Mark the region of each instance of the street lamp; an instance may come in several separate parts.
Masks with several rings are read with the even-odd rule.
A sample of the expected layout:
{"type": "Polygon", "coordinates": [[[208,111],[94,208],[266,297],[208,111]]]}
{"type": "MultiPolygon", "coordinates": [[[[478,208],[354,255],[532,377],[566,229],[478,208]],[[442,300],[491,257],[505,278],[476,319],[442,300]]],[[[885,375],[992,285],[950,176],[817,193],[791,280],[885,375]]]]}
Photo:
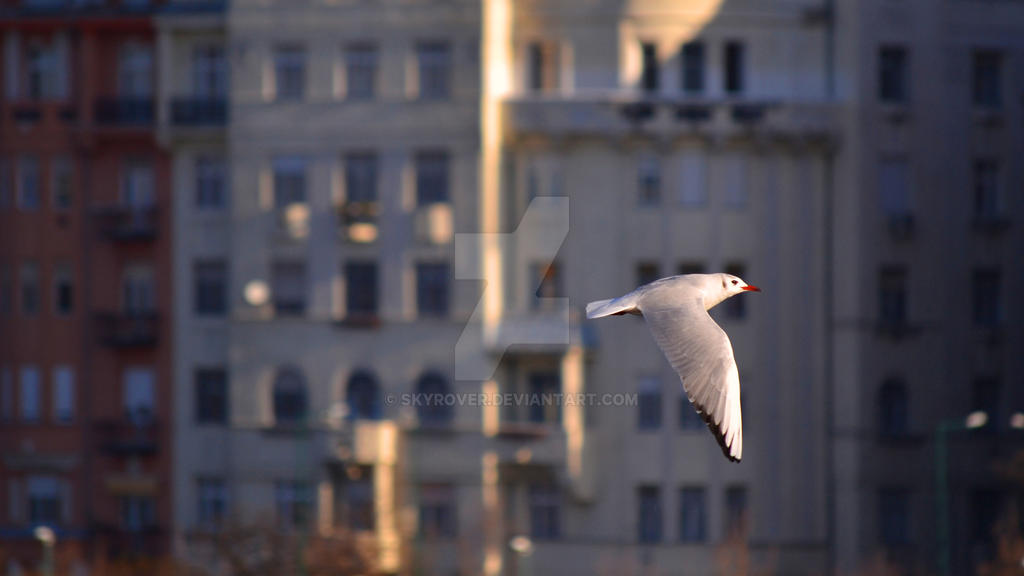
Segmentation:
{"type": "Polygon", "coordinates": [[[43,557],[41,569],[43,576],[53,576],[54,572],[54,562],[53,551],[56,540],[56,536],[53,530],[46,526],[38,526],[33,531],[34,537],[39,540],[43,547],[43,557]]]}
{"type": "Polygon", "coordinates": [[[519,575],[531,573],[530,566],[528,566],[529,558],[532,554],[534,548],[532,540],[528,536],[522,535],[518,535],[511,538],[508,543],[510,549],[517,555],[516,572],[519,575]]]}

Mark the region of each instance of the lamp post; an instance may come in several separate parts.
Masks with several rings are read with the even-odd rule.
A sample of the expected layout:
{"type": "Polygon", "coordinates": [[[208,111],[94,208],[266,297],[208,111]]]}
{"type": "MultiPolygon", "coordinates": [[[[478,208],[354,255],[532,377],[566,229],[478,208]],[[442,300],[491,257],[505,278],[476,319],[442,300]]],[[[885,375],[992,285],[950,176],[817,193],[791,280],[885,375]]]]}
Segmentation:
{"type": "Polygon", "coordinates": [[[519,535],[510,539],[509,544],[510,549],[517,555],[516,570],[516,574],[521,576],[532,574],[531,568],[528,564],[534,548],[532,540],[527,536],[519,535]]]}
{"type": "Polygon", "coordinates": [[[33,533],[35,538],[40,541],[43,547],[43,558],[41,566],[41,571],[44,576],[53,576],[54,572],[54,556],[53,551],[56,539],[56,535],[52,529],[46,526],[37,526],[33,533]]]}

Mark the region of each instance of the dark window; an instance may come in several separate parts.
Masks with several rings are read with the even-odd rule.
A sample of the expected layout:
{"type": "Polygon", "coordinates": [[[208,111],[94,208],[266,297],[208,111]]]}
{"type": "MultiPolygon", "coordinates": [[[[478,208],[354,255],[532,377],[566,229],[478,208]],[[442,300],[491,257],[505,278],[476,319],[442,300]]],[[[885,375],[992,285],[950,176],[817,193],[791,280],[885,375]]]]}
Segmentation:
{"type": "Polygon", "coordinates": [[[975,106],[986,108],[999,108],[1002,104],[1002,56],[999,52],[991,51],[976,51],[973,56],[972,71],[972,99],[975,106]]]}
{"type": "Polygon", "coordinates": [[[999,420],[1000,394],[1000,384],[998,378],[987,376],[975,378],[972,383],[971,398],[971,411],[981,411],[987,414],[986,428],[993,431],[995,423],[999,420]]]}
{"type": "Polygon", "coordinates": [[[697,274],[701,274],[705,273],[706,268],[704,264],[699,262],[684,262],[679,265],[678,272],[680,275],[697,274]]]}
{"type": "Polygon", "coordinates": [[[419,98],[427,100],[436,100],[449,98],[451,94],[452,61],[450,45],[443,42],[426,42],[418,44],[417,48],[419,79],[419,98]]]}
{"type": "Polygon", "coordinates": [[[21,306],[22,313],[26,315],[34,315],[38,313],[39,309],[39,287],[40,281],[38,264],[34,262],[26,262],[22,264],[20,275],[20,284],[21,306]]]}
{"type": "Polygon", "coordinates": [[[744,92],[745,54],[745,47],[741,42],[735,41],[726,42],[724,55],[725,67],[725,82],[724,89],[726,93],[734,95],[744,92]]]}
{"type": "Polygon", "coordinates": [[[375,526],[373,468],[368,466],[360,467],[349,467],[346,472],[347,476],[340,483],[336,484],[335,489],[339,496],[336,500],[336,516],[342,525],[356,531],[373,531],[375,526]]]}
{"type": "Polygon", "coordinates": [[[305,380],[303,375],[295,368],[284,368],[279,371],[273,385],[273,411],[275,423],[280,424],[295,424],[303,422],[307,418],[308,408],[308,400],[305,380]]]}
{"type": "Polygon", "coordinates": [[[660,266],[655,262],[642,262],[637,264],[636,268],[637,282],[638,285],[642,285],[647,284],[659,279],[660,273],[660,266]]]}
{"type": "Polygon", "coordinates": [[[977,488],[971,491],[970,502],[970,539],[972,558],[975,562],[989,562],[995,557],[996,549],[994,532],[1001,518],[1009,507],[1002,502],[1003,498],[998,490],[989,488],[977,488]]]}
{"type": "Polygon", "coordinates": [[[538,371],[529,374],[528,381],[530,398],[529,407],[529,421],[535,423],[547,423],[556,424],[561,421],[561,407],[558,401],[558,395],[561,391],[561,384],[560,373],[553,371],[538,371]]]}
{"type": "Polygon", "coordinates": [[[224,158],[203,156],[196,159],[195,164],[196,207],[201,210],[218,210],[223,208],[225,204],[226,188],[226,171],[224,158]]]}
{"type": "Polygon", "coordinates": [[[422,484],[419,491],[419,531],[422,536],[428,539],[433,537],[450,538],[455,536],[457,523],[455,491],[451,484],[422,484]]]}
{"type": "Polygon", "coordinates": [[[653,377],[645,377],[640,380],[637,399],[638,415],[637,425],[639,430],[644,431],[658,430],[661,426],[662,420],[662,392],[660,379],[653,377]]]}
{"type": "Polygon", "coordinates": [[[885,381],[879,392],[879,428],[882,436],[895,437],[905,436],[908,432],[909,406],[907,388],[901,380],[894,378],[890,378],[885,381]]]}
{"type": "Polygon", "coordinates": [[[704,44],[700,42],[691,42],[684,45],[682,49],[682,89],[688,93],[698,93],[703,92],[705,80],[705,55],[704,44]]]}
{"type": "Polygon", "coordinates": [[[193,266],[194,300],[195,314],[203,316],[221,316],[226,312],[227,302],[227,274],[226,263],[219,261],[198,261],[193,266]]]}
{"type": "Polygon", "coordinates": [[[530,537],[536,540],[554,540],[559,538],[561,533],[560,525],[561,496],[557,486],[544,484],[530,485],[528,489],[530,525],[530,537]]]}
{"type": "Polygon", "coordinates": [[[729,536],[744,535],[745,537],[747,526],[747,489],[742,486],[731,486],[726,488],[725,499],[725,534],[729,536]]]}
{"type": "Polygon", "coordinates": [[[54,268],[54,296],[55,300],[54,305],[55,312],[59,315],[68,315],[73,311],[74,301],[73,278],[73,270],[70,264],[57,264],[54,268]]]}
{"type": "Polygon", "coordinates": [[[680,518],[679,533],[680,541],[690,543],[707,541],[707,506],[706,489],[697,487],[689,487],[680,490],[680,518]]]}
{"type": "Polygon", "coordinates": [[[656,486],[642,486],[637,489],[638,505],[638,542],[643,543],[656,543],[661,541],[663,530],[661,496],[660,489],[656,486]]]}
{"type": "Polygon", "coordinates": [[[62,503],[61,501],[62,483],[58,478],[50,476],[33,476],[28,479],[28,521],[33,524],[57,525],[61,520],[62,503]]]}
{"type": "Polygon", "coordinates": [[[444,151],[423,151],[416,154],[415,162],[416,168],[416,190],[417,206],[423,206],[434,203],[448,202],[450,198],[449,189],[449,154],[444,151]]]}
{"type": "Polygon", "coordinates": [[[890,326],[901,326],[905,324],[907,319],[907,294],[906,290],[907,276],[906,270],[901,267],[883,267],[880,272],[879,291],[880,320],[883,325],[890,326]]]}
{"type": "Polygon", "coordinates": [[[545,72],[544,51],[543,45],[539,43],[531,43],[528,47],[528,87],[531,92],[541,92],[544,88],[544,76],[545,72]]]}
{"type": "Polygon", "coordinates": [[[998,218],[1000,211],[1000,167],[998,161],[991,159],[979,159],[974,161],[973,170],[974,214],[976,218],[998,218]]]}
{"type": "Polygon", "coordinates": [[[227,513],[227,490],[223,478],[199,478],[196,487],[197,492],[198,524],[203,527],[213,528],[221,525],[227,513]]]}
{"type": "Polygon", "coordinates": [[[275,503],[278,526],[285,529],[306,528],[313,518],[314,504],[313,488],[308,482],[294,481],[277,481],[275,485],[275,503]]]}
{"type": "Polygon", "coordinates": [[[120,524],[122,529],[131,532],[140,532],[155,527],[157,522],[155,501],[153,497],[145,496],[120,496],[120,524]]]}
{"type": "Polygon", "coordinates": [[[306,159],[302,157],[291,156],[274,158],[273,165],[273,180],[275,208],[279,210],[285,209],[292,205],[305,203],[307,198],[306,189],[306,159]]]}
{"type": "Polygon", "coordinates": [[[416,269],[417,311],[420,316],[426,316],[443,317],[449,314],[449,290],[450,272],[448,263],[418,263],[416,269]]]}
{"type": "Polygon", "coordinates": [[[376,379],[371,373],[364,371],[358,371],[350,377],[346,389],[346,401],[348,408],[348,418],[352,420],[378,420],[382,417],[379,387],[376,379]]]}
{"type": "MultiPolygon", "coordinates": [[[[722,303],[727,318],[734,319],[742,319],[746,317],[746,303],[747,299],[742,294],[731,297],[722,303]]],[[[744,265],[740,263],[730,263],[725,266],[725,273],[742,278],[746,275],[746,269],[744,265]]]]}
{"type": "Polygon", "coordinates": [[[909,490],[898,487],[887,487],[879,490],[878,498],[879,522],[879,532],[883,545],[894,546],[904,545],[910,542],[910,505],[909,490]]]}
{"type": "Polygon", "coordinates": [[[300,47],[290,46],[283,46],[275,49],[274,58],[275,84],[275,96],[277,100],[285,101],[300,100],[304,97],[306,78],[306,51],[300,47]]]}
{"type": "Polygon", "coordinates": [[[660,163],[657,157],[651,156],[644,156],[638,161],[637,170],[637,181],[638,203],[643,206],[655,206],[659,204],[661,200],[661,176],[660,163]]]}
{"type": "Polygon", "coordinates": [[[369,44],[354,44],[347,47],[345,51],[346,77],[346,98],[356,100],[372,99],[375,95],[378,61],[378,52],[376,46],[369,44]]]}
{"type": "Polygon", "coordinates": [[[376,263],[370,262],[350,262],[345,264],[344,273],[346,281],[346,311],[348,316],[365,317],[375,317],[378,310],[378,276],[376,263]]]}
{"type": "Polygon", "coordinates": [[[680,396],[679,411],[679,421],[680,429],[685,430],[702,430],[704,427],[704,422],[700,415],[685,393],[680,396]]]}
{"type": "Polygon", "coordinates": [[[973,318],[975,325],[985,327],[992,327],[997,326],[1001,318],[1001,277],[998,269],[976,269],[973,274],[972,284],[973,318]]]}
{"type": "Polygon", "coordinates": [[[906,102],[908,98],[908,62],[906,48],[894,46],[882,46],[879,51],[878,71],[879,75],[879,97],[883,102],[896,103],[906,102]]]}
{"type": "Polygon", "coordinates": [[[195,395],[195,419],[197,424],[225,424],[227,420],[228,406],[227,376],[225,370],[221,368],[201,368],[196,370],[194,375],[195,395]]]}
{"type": "Polygon", "coordinates": [[[649,93],[658,92],[660,85],[660,72],[656,46],[651,43],[645,43],[641,45],[642,59],[642,69],[641,86],[644,91],[649,93]]]}
{"type": "Polygon", "coordinates": [[[377,202],[378,197],[377,185],[378,179],[378,166],[377,155],[371,152],[354,152],[345,155],[345,200],[349,203],[377,202]]]}
{"type": "Polygon", "coordinates": [[[275,314],[281,316],[301,316],[305,314],[306,308],[307,274],[306,265],[301,262],[274,262],[271,267],[271,280],[272,300],[275,314]]]}
{"type": "Polygon", "coordinates": [[[444,425],[450,423],[454,417],[452,398],[450,397],[448,381],[444,376],[435,372],[428,372],[420,377],[416,385],[416,403],[418,419],[421,425],[444,425]]]}

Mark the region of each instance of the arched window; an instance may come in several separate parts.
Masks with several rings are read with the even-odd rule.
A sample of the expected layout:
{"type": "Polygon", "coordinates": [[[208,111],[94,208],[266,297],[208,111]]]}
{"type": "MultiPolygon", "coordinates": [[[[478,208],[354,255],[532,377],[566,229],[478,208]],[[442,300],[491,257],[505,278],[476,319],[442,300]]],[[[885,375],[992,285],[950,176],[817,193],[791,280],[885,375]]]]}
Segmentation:
{"type": "Polygon", "coordinates": [[[365,371],[358,371],[349,378],[346,393],[346,400],[348,407],[348,418],[353,420],[362,419],[376,420],[381,418],[381,410],[378,383],[372,373],[365,371]]]}
{"type": "Polygon", "coordinates": [[[273,385],[273,413],[276,424],[293,424],[303,422],[307,416],[308,402],[305,379],[300,370],[294,367],[286,367],[279,370],[273,385]]]}
{"type": "Polygon", "coordinates": [[[442,375],[436,372],[425,372],[416,383],[416,402],[418,419],[421,424],[438,426],[450,423],[453,417],[453,408],[449,394],[449,387],[447,379],[442,375]]]}
{"type": "Polygon", "coordinates": [[[908,421],[909,417],[908,398],[906,387],[902,380],[898,378],[889,378],[883,384],[879,392],[879,429],[881,434],[885,436],[905,436],[908,432],[908,421]]]}

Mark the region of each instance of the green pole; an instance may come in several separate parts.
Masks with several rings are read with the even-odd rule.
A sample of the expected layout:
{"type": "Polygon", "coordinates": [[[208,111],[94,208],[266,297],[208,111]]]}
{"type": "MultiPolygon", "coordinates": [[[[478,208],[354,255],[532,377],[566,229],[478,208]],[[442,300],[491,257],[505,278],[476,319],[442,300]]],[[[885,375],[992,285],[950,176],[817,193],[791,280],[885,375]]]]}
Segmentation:
{"type": "Polygon", "coordinates": [[[950,576],[950,535],[949,512],[948,457],[948,434],[952,428],[951,422],[941,422],[936,430],[935,445],[936,495],[937,510],[938,564],[940,576],[950,576]]]}
{"type": "Polygon", "coordinates": [[[45,576],[54,576],[54,556],[53,541],[43,542],[43,551],[42,574],[45,576]]]}

